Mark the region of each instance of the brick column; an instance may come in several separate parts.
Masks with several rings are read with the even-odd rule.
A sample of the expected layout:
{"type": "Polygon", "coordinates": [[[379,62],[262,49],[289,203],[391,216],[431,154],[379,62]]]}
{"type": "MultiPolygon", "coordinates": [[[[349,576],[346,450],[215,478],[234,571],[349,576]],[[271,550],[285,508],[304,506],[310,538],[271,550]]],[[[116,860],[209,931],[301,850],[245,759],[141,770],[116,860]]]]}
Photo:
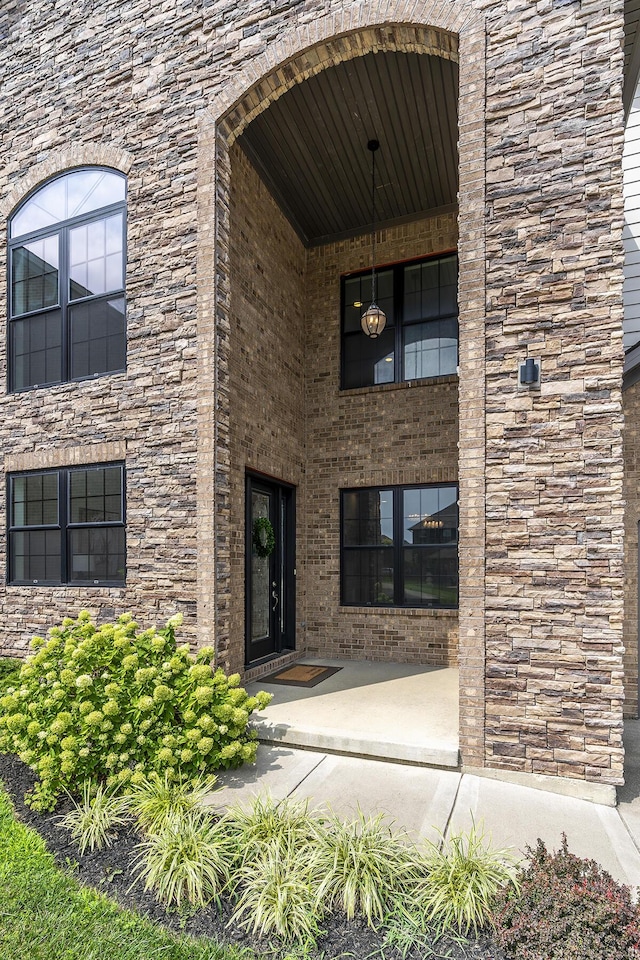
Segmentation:
{"type": "Polygon", "coordinates": [[[460,749],[463,766],[482,767],[484,762],[485,587],[485,243],[484,239],[485,199],[485,131],[484,116],[485,94],[485,43],[484,22],[478,20],[460,34],[459,139],[459,425],[460,572],[459,680],[460,749]]]}

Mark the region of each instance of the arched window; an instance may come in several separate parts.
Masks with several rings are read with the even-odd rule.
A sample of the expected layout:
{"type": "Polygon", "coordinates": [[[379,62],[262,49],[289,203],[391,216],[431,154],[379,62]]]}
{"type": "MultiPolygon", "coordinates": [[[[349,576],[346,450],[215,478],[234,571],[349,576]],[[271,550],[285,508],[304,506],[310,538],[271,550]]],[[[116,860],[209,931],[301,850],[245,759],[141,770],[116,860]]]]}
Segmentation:
{"type": "Polygon", "coordinates": [[[124,369],[126,349],[125,306],[125,245],[126,179],[120,173],[102,168],[81,168],[55,178],[30,195],[11,217],[9,224],[9,255],[10,259],[8,375],[10,392],[73,380],[78,380],[124,369]]]}

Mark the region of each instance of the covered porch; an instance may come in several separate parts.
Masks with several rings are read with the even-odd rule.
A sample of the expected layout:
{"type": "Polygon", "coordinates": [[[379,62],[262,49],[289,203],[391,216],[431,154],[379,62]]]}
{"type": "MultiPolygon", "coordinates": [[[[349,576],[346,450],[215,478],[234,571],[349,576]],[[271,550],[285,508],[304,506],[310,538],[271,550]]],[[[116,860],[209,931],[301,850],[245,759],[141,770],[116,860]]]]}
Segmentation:
{"type": "Polygon", "coordinates": [[[327,666],[339,669],[315,686],[309,687],[270,682],[271,674],[247,685],[248,691],[266,690],[274,696],[266,711],[255,715],[254,723],[261,741],[294,747],[427,766],[457,768],[459,764],[458,721],[458,669],[450,667],[305,657],[294,666],[327,666]]]}

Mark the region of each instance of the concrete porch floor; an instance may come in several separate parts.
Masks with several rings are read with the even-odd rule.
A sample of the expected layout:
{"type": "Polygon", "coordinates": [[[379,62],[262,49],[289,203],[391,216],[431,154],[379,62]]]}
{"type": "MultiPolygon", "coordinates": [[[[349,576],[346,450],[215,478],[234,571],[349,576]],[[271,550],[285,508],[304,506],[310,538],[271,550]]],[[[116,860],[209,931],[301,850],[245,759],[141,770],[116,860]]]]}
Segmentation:
{"type": "Polygon", "coordinates": [[[262,742],[428,766],[457,768],[459,760],[458,741],[458,669],[379,662],[334,660],[325,658],[304,658],[296,663],[341,667],[339,671],[312,688],[296,687],[270,683],[264,678],[246,685],[249,693],[262,689],[273,695],[273,701],[263,713],[253,715],[252,721],[262,742]]]}

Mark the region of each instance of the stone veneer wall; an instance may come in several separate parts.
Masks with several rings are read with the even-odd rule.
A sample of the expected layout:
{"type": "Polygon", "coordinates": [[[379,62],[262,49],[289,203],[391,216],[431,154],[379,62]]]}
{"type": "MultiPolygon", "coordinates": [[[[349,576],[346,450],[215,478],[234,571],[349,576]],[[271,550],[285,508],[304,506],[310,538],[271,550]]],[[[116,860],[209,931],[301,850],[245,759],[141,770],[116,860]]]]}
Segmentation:
{"type": "MultiPolygon", "coordinates": [[[[30,470],[124,460],[126,466],[127,578],[126,588],[0,586],[0,608],[4,623],[0,645],[1,653],[23,653],[31,636],[86,608],[103,619],[130,609],[143,626],[161,623],[178,610],[185,614],[184,639],[196,638],[196,423],[195,268],[196,226],[193,204],[196,169],[196,113],[184,109],[179,136],[167,111],[172,93],[152,79],[146,59],[149,49],[173,57],[169,41],[150,28],[147,51],[122,48],[122,32],[131,28],[124,9],[112,14],[69,10],[65,16],[42,3],[34,15],[24,11],[17,34],[3,43],[3,92],[0,127],[5,137],[0,184],[0,213],[6,218],[27,193],[45,180],[72,167],[92,164],[112,167],[128,174],[127,372],[11,394],[6,394],[6,242],[0,243],[0,308],[3,320],[0,338],[0,421],[4,471],[30,470]],[[95,36],[101,37],[103,59],[90,57],[95,36]],[[134,92],[132,75],[137,76],[140,88],[134,92]],[[32,71],[17,68],[31,63],[32,71]]],[[[0,497],[0,568],[6,569],[6,501],[0,497]]],[[[140,23],[146,14],[139,8],[140,23]]]]}
{"type": "MultiPolygon", "coordinates": [[[[461,527],[467,562],[460,609],[461,747],[464,763],[618,784],[622,774],[622,635],[623,599],[621,397],[622,353],[622,59],[623,1],[437,0],[357,3],[352,0],[255,0],[233,7],[218,0],[197,10],[187,2],[150,12],[147,0],[93,0],[81,5],[40,2],[5,4],[0,12],[1,133],[0,212],[5,218],[29,189],[56,172],[84,163],[105,163],[129,173],[128,373],[0,398],[0,426],[5,470],[119,457],[126,446],[128,579],[124,591],[11,588],[0,590],[4,650],[21,648],[30,633],[80,606],[130,608],[143,620],[187,609],[187,634],[203,639],[216,638],[223,663],[228,651],[231,574],[229,524],[229,384],[225,369],[229,348],[228,196],[222,179],[229,171],[222,120],[258,112],[281,90],[338,57],[348,58],[365,32],[370,50],[423,41],[400,23],[431,24],[460,38],[460,205],[461,311],[460,454],[461,527]],[[543,358],[541,393],[518,393],[515,370],[527,353],[543,358]]],[[[0,304],[6,304],[6,244],[0,243],[0,304]]],[[[4,503],[0,504],[0,564],[6,555],[4,503]]],[[[0,337],[0,383],[6,382],[5,336],[0,337]]]]}
{"type": "Polygon", "coordinates": [[[624,580],[625,600],[624,641],[625,651],[624,658],[625,716],[638,718],[638,588],[638,553],[639,547],[638,536],[640,520],[640,381],[627,388],[622,395],[625,419],[624,438],[625,542],[624,580]]]}
{"type": "Polygon", "coordinates": [[[510,770],[563,776],[610,784],[622,782],[622,623],[623,619],[622,378],[622,69],[623,3],[532,3],[518,0],[507,5],[485,4],[488,17],[486,127],[487,168],[486,465],[486,765],[510,770]],[[517,365],[527,356],[542,357],[542,390],[517,390],[517,365]]]}
{"type": "Polygon", "coordinates": [[[303,488],[305,445],[304,398],[304,319],[306,312],[304,293],[305,249],[241,149],[235,144],[231,151],[230,265],[231,293],[229,375],[230,406],[231,628],[229,639],[229,658],[232,669],[242,671],[245,663],[244,633],[245,617],[245,470],[257,471],[296,486],[297,539],[297,611],[304,607],[305,564],[302,555],[304,539],[304,492],[303,488]]]}
{"type": "MultiPolygon", "coordinates": [[[[308,330],[306,362],[307,384],[307,517],[305,566],[306,592],[306,650],[310,655],[449,665],[457,660],[458,610],[387,609],[340,606],[340,489],[352,487],[457,482],[458,399],[457,377],[340,391],[340,275],[369,267],[371,254],[370,234],[310,249],[307,258],[307,315],[315,318],[308,330]]],[[[450,214],[378,232],[377,257],[379,264],[405,260],[457,248],[457,215],[450,214]]]]}

